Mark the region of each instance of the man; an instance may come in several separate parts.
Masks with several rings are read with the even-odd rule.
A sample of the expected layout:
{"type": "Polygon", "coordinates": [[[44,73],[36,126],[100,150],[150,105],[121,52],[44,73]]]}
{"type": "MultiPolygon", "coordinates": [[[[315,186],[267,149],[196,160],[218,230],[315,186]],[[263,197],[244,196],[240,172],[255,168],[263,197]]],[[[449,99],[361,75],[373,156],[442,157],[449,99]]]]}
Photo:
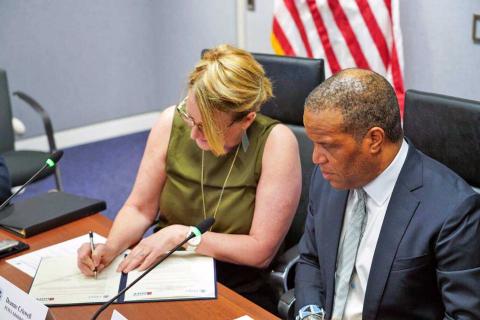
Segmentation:
{"type": "Polygon", "coordinates": [[[313,173],[310,190],[310,200],[304,235],[299,245],[300,257],[296,272],[295,293],[298,318],[319,320],[324,311],[327,319],[389,319],[480,319],[480,198],[467,183],[446,167],[418,151],[403,136],[398,105],[393,89],[386,80],[374,72],[358,69],[347,69],[326,80],[308,96],[305,107],[304,122],[307,134],[314,144],[313,161],[317,166],[313,173]]]}
{"type": "Polygon", "coordinates": [[[0,155],[0,204],[4,201],[11,195],[11,191],[10,176],[6,166],[3,158],[0,155]]]}

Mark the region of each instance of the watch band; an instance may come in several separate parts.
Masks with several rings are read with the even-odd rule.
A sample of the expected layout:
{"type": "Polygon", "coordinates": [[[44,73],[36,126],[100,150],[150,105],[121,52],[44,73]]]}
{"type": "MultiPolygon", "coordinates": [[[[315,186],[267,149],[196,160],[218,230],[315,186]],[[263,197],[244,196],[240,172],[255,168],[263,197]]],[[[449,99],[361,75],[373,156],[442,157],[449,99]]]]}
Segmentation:
{"type": "Polygon", "coordinates": [[[186,251],[195,252],[202,239],[202,235],[200,231],[195,227],[191,225],[187,233],[187,237],[191,235],[192,233],[196,235],[187,242],[186,251]]]}
{"type": "Polygon", "coordinates": [[[296,320],[324,320],[325,318],[325,314],[324,309],[316,305],[306,305],[300,309],[298,314],[296,318],[296,320]]]}

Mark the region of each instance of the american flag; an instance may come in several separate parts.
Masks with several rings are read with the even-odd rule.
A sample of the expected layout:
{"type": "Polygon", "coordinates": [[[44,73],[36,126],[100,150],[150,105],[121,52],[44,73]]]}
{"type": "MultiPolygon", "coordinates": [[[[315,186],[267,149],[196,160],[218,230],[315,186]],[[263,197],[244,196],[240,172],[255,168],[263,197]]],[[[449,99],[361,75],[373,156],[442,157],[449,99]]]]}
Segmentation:
{"type": "Polygon", "coordinates": [[[403,76],[403,63],[402,40],[399,17],[399,0],[275,0],[272,38],[273,49],[277,54],[325,59],[325,69],[327,77],[345,68],[356,67],[373,70],[386,77],[394,87],[403,114],[404,91],[403,76]]]}

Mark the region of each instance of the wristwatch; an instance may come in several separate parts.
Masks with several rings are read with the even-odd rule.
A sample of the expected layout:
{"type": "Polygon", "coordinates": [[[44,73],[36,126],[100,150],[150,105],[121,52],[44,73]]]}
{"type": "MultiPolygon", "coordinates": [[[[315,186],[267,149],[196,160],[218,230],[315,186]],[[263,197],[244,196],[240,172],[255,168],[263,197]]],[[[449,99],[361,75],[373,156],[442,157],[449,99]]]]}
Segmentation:
{"type": "Polygon", "coordinates": [[[309,305],[302,307],[299,311],[298,316],[297,314],[296,320],[324,320],[325,318],[325,314],[324,309],[316,305],[309,305]]]}
{"type": "Polygon", "coordinates": [[[200,233],[196,227],[190,226],[189,231],[188,229],[187,237],[192,233],[196,234],[195,235],[195,237],[191,238],[187,243],[186,251],[195,252],[197,248],[201,241],[202,237],[201,233],[200,233]]]}

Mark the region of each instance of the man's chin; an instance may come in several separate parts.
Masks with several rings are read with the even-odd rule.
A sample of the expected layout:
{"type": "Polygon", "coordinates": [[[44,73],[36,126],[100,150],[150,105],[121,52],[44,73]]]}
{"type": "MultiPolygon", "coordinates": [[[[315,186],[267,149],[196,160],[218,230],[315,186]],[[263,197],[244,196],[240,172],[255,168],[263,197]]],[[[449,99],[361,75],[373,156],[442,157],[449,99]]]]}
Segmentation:
{"type": "Polygon", "coordinates": [[[350,188],[344,184],[338,181],[332,180],[326,180],[330,183],[331,187],[337,190],[346,190],[350,188]]]}

